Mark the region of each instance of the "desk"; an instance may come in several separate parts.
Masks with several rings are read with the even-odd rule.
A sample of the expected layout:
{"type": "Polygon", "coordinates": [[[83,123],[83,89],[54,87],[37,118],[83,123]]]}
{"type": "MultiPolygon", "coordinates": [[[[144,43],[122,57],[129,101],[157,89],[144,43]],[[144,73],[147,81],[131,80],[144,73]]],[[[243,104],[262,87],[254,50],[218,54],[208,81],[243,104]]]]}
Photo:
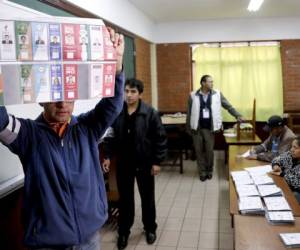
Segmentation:
{"type": "Polygon", "coordinates": [[[225,137],[225,141],[228,146],[233,145],[256,145],[261,144],[262,141],[261,140],[256,134],[254,140],[249,136],[245,137],[241,137],[241,139],[239,140],[237,140],[237,137],[229,137],[223,136],[225,137]]]}
{"type": "Polygon", "coordinates": [[[24,229],[22,221],[22,208],[23,208],[22,204],[24,188],[20,188],[0,199],[0,248],[3,249],[26,250],[27,248],[24,247],[23,243],[24,229]]]}
{"type": "Polygon", "coordinates": [[[255,134],[255,139],[253,140],[250,135],[246,136],[242,136],[239,141],[238,139],[237,141],[237,137],[228,137],[224,136],[225,138],[226,147],[225,148],[225,163],[229,162],[228,161],[228,152],[229,146],[234,145],[258,145],[262,143],[261,139],[255,134]]]}
{"type": "MultiPolygon", "coordinates": [[[[295,218],[295,225],[273,225],[269,224],[265,217],[253,216],[235,215],[234,218],[235,231],[234,236],[234,242],[235,250],[255,250],[253,249],[262,250],[284,250],[286,249],[284,245],[279,236],[279,233],[289,233],[300,232],[300,218],[295,218]]],[[[300,250],[300,248],[291,248],[296,250],[300,250]]]]}
{"type": "MultiPolygon", "coordinates": [[[[239,157],[235,157],[241,154],[248,150],[250,146],[229,146],[229,172],[234,171],[242,170],[246,167],[249,167],[263,165],[269,164],[261,161],[253,160],[249,160],[239,157]]],[[[273,179],[276,185],[281,188],[293,212],[294,216],[300,216],[300,207],[293,193],[283,177],[272,175],[270,175],[273,179]]],[[[230,212],[231,216],[239,214],[238,205],[238,197],[235,188],[234,184],[231,177],[229,177],[229,181],[230,203],[230,212]]]]}
{"type": "MultiPolygon", "coordinates": [[[[117,185],[116,172],[116,157],[115,155],[111,158],[110,169],[108,173],[104,173],[104,178],[107,197],[108,203],[108,224],[115,224],[118,212],[118,206],[119,194],[117,185]]],[[[103,155],[100,153],[103,152],[103,145],[101,142],[99,145],[99,159],[102,164],[103,160],[103,155]]]]}
{"type": "MultiPolygon", "coordinates": [[[[168,149],[170,154],[171,150],[174,154],[171,165],[175,166],[179,166],[181,175],[183,172],[183,153],[184,149],[185,149],[187,153],[186,144],[186,137],[185,128],[186,120],[186,116],[185,114],[177,115],[166,114],[161,117],[162,121],[162,123],[164,126],[166,130],[168,141],[168,149]],[[179,163],[175,163],[178,161],[179,159],[179,163]]],[[[165,163],[160,164],[163,165],[169,165],[171,164],[165,163]]]]}
{"type": "Polygon", "coordinates": [[[2,183],[0,183],[0,199],[7,195],[8,195],[18,189],[22,187],[23,187],[24,183],[24,173],[22,173],[2,183]]]}
{"type": "Polygon", "coordinates": [[[161,117],[163,125],[180,125],[178,124],[185,125],[186,123],[186,115],[175,116],[173,115],[164,115],[161,117]]]}

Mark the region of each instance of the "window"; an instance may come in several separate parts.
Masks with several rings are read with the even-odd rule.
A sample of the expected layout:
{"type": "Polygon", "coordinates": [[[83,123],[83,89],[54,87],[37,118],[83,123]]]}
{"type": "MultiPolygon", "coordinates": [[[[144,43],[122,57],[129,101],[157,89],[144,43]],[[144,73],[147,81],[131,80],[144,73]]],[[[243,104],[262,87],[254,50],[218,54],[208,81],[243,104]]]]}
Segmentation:
{"type": "MultiPolygon", "coordinates": [[[[282,115],[283,111],[283,97],[282,74],[280,51],[279,43],[275,42],[257,42],[249,43],[222,43],[204,44],[193,46],[193,86],[194,90],[198,89],[200,85],[200,79],[202,75],[207,74],[211,75],[214,80],[214,88],[219,89],[233,106],[246,118],[251,118],[252,112],[253,99],[256,98],[256,116],[258,121],[266,121],[270,116],[275,114],[282,115]]],[[[225,111],[223,111],[224,121],[231,121],[234,119],[225,111]]]]}

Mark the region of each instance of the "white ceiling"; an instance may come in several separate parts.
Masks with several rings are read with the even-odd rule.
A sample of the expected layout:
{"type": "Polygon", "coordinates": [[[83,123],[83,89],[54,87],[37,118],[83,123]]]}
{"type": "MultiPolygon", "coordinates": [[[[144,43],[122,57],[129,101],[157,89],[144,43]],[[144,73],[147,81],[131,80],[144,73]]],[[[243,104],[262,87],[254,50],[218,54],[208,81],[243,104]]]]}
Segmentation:
{"type": "Polygon", "coordinates": [[[259,11],[254,13],[247,11],[247,7],[250,0],[127,0],[130,2],[137,8],[143,12],[156,23],[170,22],[197,21],[207,19],[242,18],[274,17],[300,17],[300,0],[264,0],[264,1],[259,11]]]}

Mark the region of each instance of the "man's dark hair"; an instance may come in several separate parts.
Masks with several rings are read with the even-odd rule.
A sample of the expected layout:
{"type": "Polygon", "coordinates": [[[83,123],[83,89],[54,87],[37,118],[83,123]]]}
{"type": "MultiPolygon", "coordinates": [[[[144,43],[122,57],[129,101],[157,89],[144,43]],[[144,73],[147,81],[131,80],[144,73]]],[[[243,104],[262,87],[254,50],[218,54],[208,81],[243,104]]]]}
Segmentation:
{"type": "Polygon", "coordinates": [[[127,79],[125,83],[125,87],[128,86],[131,88],[137,88],[137,89],[139,93],[139,94],[143,93],[144,87],[143,82],[137,79],[133,78],[131,79],[127,79]]]}
{"type": "Polygon", "coordinates": [[[201,77],[200,84],[203,85],[203,82],[206,82],[207,78],[212,76],[209,75],[204,75],[201,77]]]}

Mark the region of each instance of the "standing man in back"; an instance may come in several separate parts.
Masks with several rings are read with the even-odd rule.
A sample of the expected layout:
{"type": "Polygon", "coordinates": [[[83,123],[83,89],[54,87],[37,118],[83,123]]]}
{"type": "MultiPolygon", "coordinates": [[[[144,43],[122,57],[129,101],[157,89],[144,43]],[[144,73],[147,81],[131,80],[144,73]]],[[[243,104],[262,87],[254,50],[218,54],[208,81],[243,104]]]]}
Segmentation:
{"type": "Polygon", "coordinates": [[[228,112],[238,120],[242,121],[242,115],[236,111],[219,90],[214,90],[212,77],[209,75],[203,75],[200,81],[200,89],[191,93],[189,97],[186,123],[188,132],[192,135],[196,156],[200,180],[204,181],[212,178],[213,171],[214,155],[213,151],[214,147],[214,134],[222,129],[222,122],[221,107],[225,108],[228,112]]]}

